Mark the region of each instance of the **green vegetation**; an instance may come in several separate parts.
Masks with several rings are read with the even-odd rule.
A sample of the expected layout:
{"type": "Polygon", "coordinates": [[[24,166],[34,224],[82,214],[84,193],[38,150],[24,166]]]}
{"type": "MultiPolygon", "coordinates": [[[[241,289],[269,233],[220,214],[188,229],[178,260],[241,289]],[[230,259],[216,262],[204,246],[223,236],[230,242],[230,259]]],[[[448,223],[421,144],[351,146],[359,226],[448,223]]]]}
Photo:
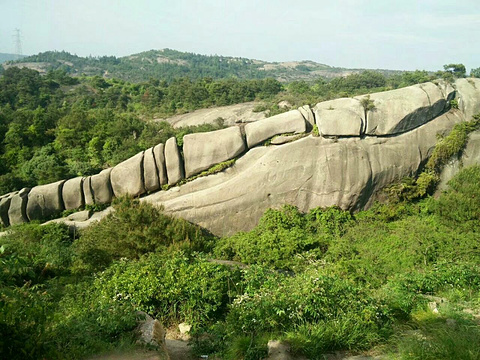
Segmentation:
{"type": "Polygon", "coordinates": [[[185,221],[164,215],[161,210],[136,200],[122,199],[115,204],[116,212],[74,238],[64,226],[30,224],[12,228],[11,234],[0,238],[0,354],[11,359],[77,359],[114,348],[128,348],[134,346],[135,311],[144,311],[162,320],[166,326],[186,321],[193,325],[192,347],[199,354],[214,354],[226,359],[259,359],[265,357],[267,340],[275,338],[287,341],[295,353],[314,359],[329,351],[340,350],[362,351],[377,346],[379,351],[395,359],[474,359],[478,358],[479,327],[470,314],[480,312],[480,282],[478,238],[480,206],[480,166],[462,170],[450,183],[450,188],[437,200],[429,198],[416,203],[405,202],[380,205],[354,215],[336,208],[314,209],[305,215],[292,206],[267,211],[252,231],[218,239],[185,221]],[[244,268],[222,265],[207,259],[212,258],[241,261],[249,265],[244,268]],[[435,312],[426,304],[437,301],[435,312]]]}

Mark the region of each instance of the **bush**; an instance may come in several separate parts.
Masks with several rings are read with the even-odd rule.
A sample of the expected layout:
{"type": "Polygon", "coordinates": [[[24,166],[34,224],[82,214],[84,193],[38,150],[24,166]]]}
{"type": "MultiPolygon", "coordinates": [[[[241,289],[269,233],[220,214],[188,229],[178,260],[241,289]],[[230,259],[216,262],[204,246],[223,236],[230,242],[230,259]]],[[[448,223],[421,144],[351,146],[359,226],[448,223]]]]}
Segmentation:
{"type": "Polygon", "coordinates": [[[147,203],[127,198],[117,200],[114,206],[115,211],[100,222],[88,228],[76,242],[74,246],[76,259],[74,269],[78,272],[84,271],[91,272],[106,268],[112,261],[122,258],[135,259],[148,252],[160,252],[169,249],[182,249],[186,251],[206,251],[210,248],[213,237],[199,227],[181,219],[166,215],[159,209],[147,203]]]}

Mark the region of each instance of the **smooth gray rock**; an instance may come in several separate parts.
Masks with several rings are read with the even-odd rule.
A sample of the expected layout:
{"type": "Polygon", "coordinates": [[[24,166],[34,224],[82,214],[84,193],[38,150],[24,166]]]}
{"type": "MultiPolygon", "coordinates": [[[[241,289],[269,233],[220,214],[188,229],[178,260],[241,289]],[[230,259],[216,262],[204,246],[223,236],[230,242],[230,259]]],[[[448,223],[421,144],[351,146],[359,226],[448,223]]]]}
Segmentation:
{"type": "Polygon", "coordinates": [[[153,152],[158,172],[158,176],[160,184],[160,186],[164,185],[168,183],[167,174],[165,165],[164,144],[158,144],[153,148],[153,152]]]}
{"type": "Polygon", "coordinates": [[[102,170],[99,174],[91,176],[91,187],[95,204],[108,204],[112,202],[113,194],[112,188],[110,180],[110,176],[112,169],[110,168],[108,169],[102,170]]]}
{"type": "Polygon", "coordinates": [[[285,113],[273,116],[269,118],[250,123],[245,126],[245,130],[248,148],[251,148],[276,135],[279,135],[287,133],[301,133],[306,131],[306,121],[299,110],[292,110],[285,113]]]}
{"type": "MultiPolygon", "coordinates": [[[[366,124],[366,135],[389,135],[400,134],[413,129],[430,121],[444,112],[448,106],[441,87],[430,82],[394,90],[371,94],[369,99],[373,101],[374,109],[367,112],[366,124]]],[[[355,98],[361,100],[365,96],[359,96],[355,98]]]]}
{"type": "Polygon", "coordinates": [[[281,135],[273,138],[270,143],[272,145],[280,145],[288,143],[299,139],[303,137],[305,135],[301,134],[297,134],[299,135],[281,135]]]}
{"type": "Polygon", "coordinates": [[[168,181],[168,185],[173,185],[177,183],[184,178],[184,167],[182,158],[176,142],[176,137],[171,137],[173,138],[168,139],[165,145],[165,161],[167,173],[168,181]]]}
{"type": "Polygon", "coordinates": [[[30,188],[23,188],[16,194],[12,196],[8,212],[9,220],[10,225],[15,225],[22,224],[28,222],[28,218],[26,212],[27,203],[28,199],[28,193],[30,192],[30,188]]]}
{"type": "Polygon", "coordinates": [[[144,175],[145,190],[148,192],[156,191],[160,188],[160,184],[159,179],[155,156],[154,155],[153,148],[150,148],[145,151],[143,163],[144,175]]]}
{"type": "Polygon", "coordinates": [[[89,177],[84,178],[82,183],[84,199],[85,205],[94,205],[95,202],[94,199],[93,191],[91,185],[91,176],[87,176],[89,177]]]}
{"type": "Polygon", "coordinates": [[[316,121],[319,131],[322,136],[360,136],[364,125],[364,109],[358,99],[346,98],[341,98],[320,103],[318,103],[313,109],[316,121]]]}
{"type": "Polygon", "coordinates": [[[465,119],[468,121],[472,120],[473,115],[480,113],[480,79],[476,78],[469,78],[465,79],[458,79],[454,82],[457,89],[459,105],[459,109],[464,113],[465,119]]]}
{"type": "Polygon", "coordinates": [[[8,214],[9,209],[11,201],[11,199],[14,195],[18,193],[19,192],[11,192],[13,193],[6,194],[0,197],[0,224],[6,227],[10,225],[8,214]]]}
{"type": "Polygon", "coordinates": [[[193,181],[174,189],[155,193],[142,200],[163,205],[166,212],[203,226],[218,235],[225,236],[252,229],[266,209],[292,203],[304,212],[316,207],[338,206],[344,209],[358,210],[370,206],[375,200],[375,194],[394,181],[416,174],[430,155],[437,141],[437,134],[445,134],[457,123],[464,121],[459,112],[451,111],[416,129],[398,136],[382,138],[369,137],[363,138],[347,138],[335,140],[311,136],[280,146],[259,147],[252,149],[236,161],[235,165],[223,172],[193,181]]]}
{"type": "Polygon", "coordinates": [[[36,186],[32,188],[28,195],[28,200],[26,210],[27,217],[30,221],[39,220],[45,220],[53,216],[58,214],[65,209],[64,208],[62,197],[62,189],[65,181],[63,180],[54,183],[36,186]]]}
{"type": "Polygon", "coordinates": [[[65,182],[63,186],[62,192],[62,196],[64,204],[66,210],[70,210],[77,209],[85,205],[83,190],[83,186],[84,178],[82,177],[75,177],[77,178],[70,179],[65,182]]]}
{"type": "Polygon", "coordinates": [[[184,142],[183,148],[185,167],[185,174],[187,178],[211,167],[214,165],[236,157],[245,151],[245,145],[241,131],[239,127],[234,126],[228,128],[210,132],[190,134],[184,136],[183,140],[184,142]]]}
{"type": "Polygon", "coordinates": [[[112,187],[115,196],[120,197],[125,195],[134,196],[134,197],[139,196],[145,193],[145,190],[143,178],[143,163],[144,153],[143,151],[115,166],[111,172],[110,177],[112,187]]]}
{"type": "Polygon", "coordinates": [[[69,221],[81,222],[86,221],[91,217],[92,213],[92,211],[90,210],[82,210],[84,211],[79,211],[69,215],[65,218],[69,221]]]}

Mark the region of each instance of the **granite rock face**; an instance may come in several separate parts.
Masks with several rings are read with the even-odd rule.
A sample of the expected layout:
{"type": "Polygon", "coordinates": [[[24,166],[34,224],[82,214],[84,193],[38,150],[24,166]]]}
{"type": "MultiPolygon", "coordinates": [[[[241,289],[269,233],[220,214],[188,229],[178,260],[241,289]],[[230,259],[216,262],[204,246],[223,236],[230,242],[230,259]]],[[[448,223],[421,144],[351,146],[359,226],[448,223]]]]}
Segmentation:
{"type": "Polygon", "coordinates": [[[474,115],[480,113],[480,79],[476,78],[470,78],[466,79],[457,79],[455,83],[457,90],[458,96],[459,108],[463,113],[465,117],[465,120],[470,121],[474,115]]]}
{"type": "Polygon", "coordinates": [[[126,195],[133,196],[135,197],[144,194],[146,191],[144,186],[143,171],[143,166],[144,152],[141,152],[136,155],[115,166],[110,173],[110,179],[113,192],[116,197],[120,197],[126,195]]]}
{"type": "Polygon", "coordinates": [[[28,218],[26,212],[27,203],[28,195],[30,191],[30,188],[23,188],[17,193],[11,197],[10,205],[8,211],[9,221],[10,225],[15,225],[22,224],[28,222],[28,218]]]}
{"type": "Polygon", "coordinates": [[[309,136],[281,146],[261,147],[252,149],[239,159],[233,167],[221,173],[192,181],[179,188],[150,195],[143,200],[158,204],[162,204],[167,212],[198,224],[221,236],[230,235],[242,230],[249,230],[255,226],[266,209],[287,204],[296,205],[302,212],[317,207],[339,206],[344,209],[361,209],[370,205],[375,193],[392,182],[416,173],[429,156],[437,141],[437,134],[445,134],[457,123],[463,121],[461,114],[457,111],[451,111],[416,129],[396,137],[376,138],[349,138],[334,140],[309,136]]]}
{"type": "MultiPolygon", "coordinates": [[[[439,85],[429,82],[394,90],[371,94],[369,99],[373,102],[374,108],[367,113],[365,134],[379,136],[400,134],[414,129],[430,121],[444,112],[448,109],[448,104],[447,100],[451,98],[454,92],[453,88],[441,84],[439,85]]],[[[355,99],[362,100],[366,96],[360,96],[355,99]]]]}
{"type": "Polygon", "coordinates": [[[165,165],[164,144],[158,144],[153,148],[153,152],[155,159],[156,166],[158,173],[158,175],[160,186],[165,185],[168,183],[167,174],[165,165]]]}
{"type": "Polygon", "coordinates": [[[279,114],[263,120],[247,124],[245,127],[246,139],[248,148],[251,148],[276,135],[287,133],[302,133],[306,131],[306,121],[299,110],[292,110],[285,113],[279,114]]]}
{"type": "Polygon", "coordinates": [[[83,181],[82,186],[84,198],[85,205],[94,205],[95,202],[93,192],[91,185],[91,176],[89,176],[83,179],[83,181]]]}
{"type": "Polygon", "coordinates": [[[113,196],[112,185],[111,187],[110,177],[112,169],[111,168],[103,170],[98,174],[90,177],[91,184],[90,184],[93,195],[93,197],[95,204],[107,204],[112,202],[113,196]]]}
{"type": "Polygon", "coordinates": [[[165,145],[165,163],[167,172],[168,182],[169,185],[174,185],[185,177],[184,173],[184,169],[183,160],[177,145],[176,138],[172,137],[173,138],[168,139],[165,145]]]}
{"type": "Polygon", "coordinates": [[[64,204],[66,210],[70,210],[77,209],[83,206],[85,202],[83,192],[83,185],[84,177],[78,177],[76,178],[70,179],[65,182],[63,186],[62,192],[62,196],[64,204]]]}
{"type": "Polygon", "coordinates": [[[10,225],[9,216],[8,218],[8,213],[11,201],[11,198],[18,192],[14,192],[12,193],[6,194],[0,197],[0,224],[6,227],[10,225]]]}
{"type": "Polygon", "coordinates": [[[190,134],[184,136],[184,143],[183,147],[185,167],[185,174],[187,178],[211,167],[216,164],[232,159],[244,152],[246,148],[241,131],[239,127],[234,126],[228,128],[210,132],[190,134]]]}
{"type": "Polygon", "coordinates": [[[364,109],[358,99],[346,98],[342,98],[320,103],[316,105],[313,109],[316,121],[319,131],[322,136],[360,136],[362,132],[364,124],[364,109]]]}
{"type": "Polygon", "coordinates": [[[37,220],[43,220],[59,213],[64,210],[64,206],[62,196],[62,189],[65,181],[63,180],[54,183],[33,187],[29,193],[26,209],[26,215],[30,221],[37,220]]]}

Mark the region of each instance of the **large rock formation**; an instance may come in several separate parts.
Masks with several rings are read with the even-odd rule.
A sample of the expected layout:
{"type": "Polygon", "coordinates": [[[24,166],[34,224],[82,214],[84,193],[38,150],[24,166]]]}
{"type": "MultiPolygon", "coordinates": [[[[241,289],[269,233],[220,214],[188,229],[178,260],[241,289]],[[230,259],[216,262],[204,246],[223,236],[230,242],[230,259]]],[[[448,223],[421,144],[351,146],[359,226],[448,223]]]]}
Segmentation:
{"type": "Polygon", "coordinates": [[[183,147],[185,167],[185,174],[187,178],[211,167],[214,165],[236,157],[245,151],[245,145],[241,131],[239,127],[234,126],[229,128],[205,133],[201,133],[191,134],[184,136],[184,143],[183,147]]]}
{"type": "MultiPolygon", "coordinates": [[[[174,138],[140,153],[110,169],[86,178],[76,178],[60,183],[35,187],[29,197],[29,188],[0,198],[0,220],[3,225],[18,224],[33,219],[47,217],[63,208],[74,209],[86,204],[110,203],[113,195],[142,196],[151,191],[143,200],[164,206],[166,211],[201,225],[219,235],[227,235],[252,228],[266,209],[292,203],[304,212],[312,208],[335,205],[352,210],[368,207],[381,189],[406,176],[414,175],[422,169],[437,141],[437,134],[445,135],[457,122],[469,120],[474,113],[480,110],[480,82],[472,79],[461,79],[456,82],[459,109],[448,109],[455,94],[454,87],[444,82],[421,84],[402,89],[353,98],[339,99],[317,104],[313,113],[308,106],[246,125],[245,130],[248,149],[247,153],[240,127],[234,127],[208,133],[184,136],[183,155],[174,138]],[[240,155],[235,165],[218,174],[192,180],[192,176],[214,165],[240,155]],[[321,137],[308,136],[304,132],[316,121],[321,137]],[[185,170],[189,181],[165,191],[160,190],[161,185],[177,185],[185,176],[185,170]],[[269,138],[274,146],[259,146],[269,138]],[[292,136],[282,136],[272,139],[276,134],[297,134],[292,136]]],[[[473,134],[462,158],[448,166],[442,177],[444,183],[462,166],[480,162],[480,134],[473,134]]],[[[88,221],[80,221],[85,217],[64,219],[71,226],[84,227],[101,218],[111,210],[93,215],[88,221]]]]}
{"type": "Polygon", "coordinates": [[[452,111],[410,132],[392,138],[351,138],[332,140],[310,136],[281,146],[269,147],[258,147],[251,150],[238,160],[233,167],[221,173],[189,182],[178,189],[155,193],[143,199],[147,201],[163,205],[166,211],[201,225],[219,235],[229,235],[241,230],[248,230],[253,227],[266,209],[292,203],[304,212],[312,208],[336,205],[346,209],[360,209],[370,204],[371,195],[391,182],[416,173],[430,154],[437,141],[436,137],[438,133],[443,134],[463,119],[458,111],[452,111]]]}
{"type": "Polygon", "coordinates": [[[144,153],[143,151],[115,166],[110,173],[110,180],[115,197],[120,197],[125,195],[138,196],[145,193],[145,189],[143,177],[143,165],[144,153]]]}
{"type": "Polygon", "coordinates": [[[62,196],[62,189],[65,181],[60,181],[50,184],[42,185],[32,188],[28,195],[28,200],[26,208],[26,215],[30,221],[47,219],[54,215],[57,215],[64,210],[64,206],[62,196]]]}

